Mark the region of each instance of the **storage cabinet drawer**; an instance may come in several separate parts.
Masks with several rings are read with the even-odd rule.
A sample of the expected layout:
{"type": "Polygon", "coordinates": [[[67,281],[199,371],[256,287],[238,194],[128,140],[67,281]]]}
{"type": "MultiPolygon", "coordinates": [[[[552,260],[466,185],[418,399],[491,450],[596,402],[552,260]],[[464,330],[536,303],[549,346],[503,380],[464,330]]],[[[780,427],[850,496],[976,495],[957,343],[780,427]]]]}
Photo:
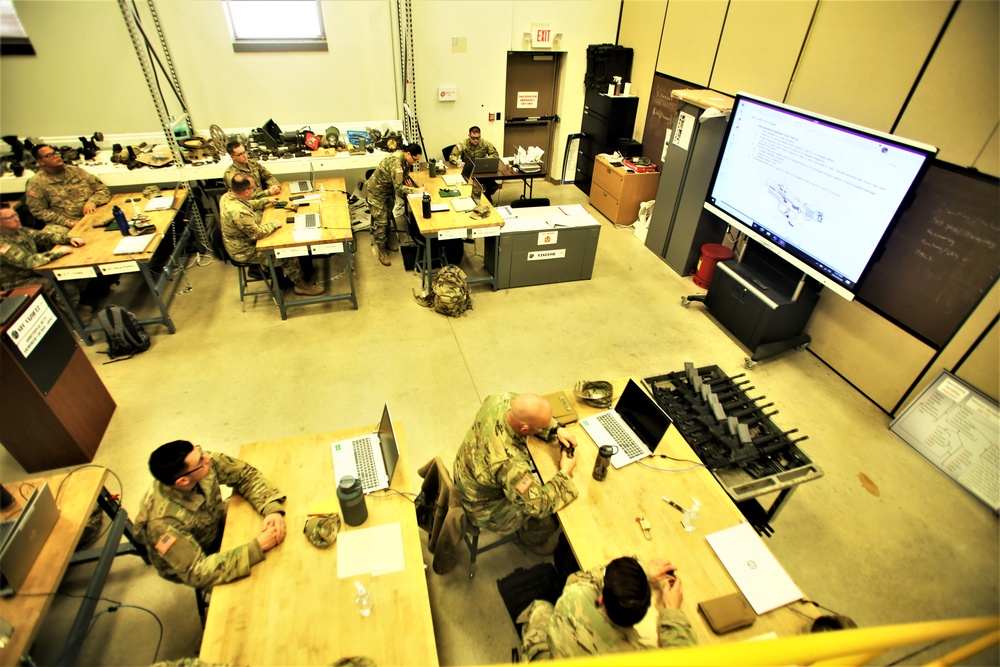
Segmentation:
{"type": "Polygon", "coordinates": [[[619,203],[618,199],[610,194],[595,181],[592,183],[590,193],[590,203],[614,223],[618,225],[619,203]]]}
{"type": "Polygon", "coordinates": [[[595,164],[593,170],[593,182],[601,187],[617,199],[621,197],[625,175],[623,170],[612,167],[603,159],[599,159],[595,164]]]}

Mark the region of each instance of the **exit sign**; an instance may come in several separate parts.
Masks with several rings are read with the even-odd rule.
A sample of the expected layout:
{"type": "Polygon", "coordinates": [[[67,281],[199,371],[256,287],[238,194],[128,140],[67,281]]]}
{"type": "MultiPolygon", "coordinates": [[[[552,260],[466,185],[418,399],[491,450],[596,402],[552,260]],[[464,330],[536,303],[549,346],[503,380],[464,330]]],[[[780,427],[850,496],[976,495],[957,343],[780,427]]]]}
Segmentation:
{"type": "Polygon", "coordinates": [[[532,48],[552,48],[553,44],[553,32],[549,24],[531,24],[531,44],[532,48]]]}

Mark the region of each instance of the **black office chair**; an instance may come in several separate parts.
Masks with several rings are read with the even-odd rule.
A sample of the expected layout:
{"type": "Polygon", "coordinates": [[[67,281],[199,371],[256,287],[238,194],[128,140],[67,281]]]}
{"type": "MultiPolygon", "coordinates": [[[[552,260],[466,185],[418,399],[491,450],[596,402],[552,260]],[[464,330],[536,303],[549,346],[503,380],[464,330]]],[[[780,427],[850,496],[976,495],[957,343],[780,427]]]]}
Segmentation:
{"type": "Polygon", "coordinates": [[[521,199],[516,199],[510,203],[511,208],[523,208],[543,206],[549,206],[551,201],[547,198],[523,198],[521,199]]]}
{"type": "Polygon", "coordinates": [[[450,159],[451,153],[454,148],[456,144],[451,144],[453,145],[446,146],[442,151],[445,161],[449,161],[450,159]]]}

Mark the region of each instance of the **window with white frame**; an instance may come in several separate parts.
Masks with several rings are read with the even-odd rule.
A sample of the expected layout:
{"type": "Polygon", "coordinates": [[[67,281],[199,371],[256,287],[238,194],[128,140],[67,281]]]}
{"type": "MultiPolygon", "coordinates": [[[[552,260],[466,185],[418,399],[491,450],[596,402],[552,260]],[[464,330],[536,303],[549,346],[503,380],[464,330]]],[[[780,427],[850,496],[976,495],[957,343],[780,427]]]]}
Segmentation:
{"type": "Polygon", "coordinates": [[[226,12],[233,41],[234,51],[327,51],[327,46],[320,0],[222,0],[226,12]]]}

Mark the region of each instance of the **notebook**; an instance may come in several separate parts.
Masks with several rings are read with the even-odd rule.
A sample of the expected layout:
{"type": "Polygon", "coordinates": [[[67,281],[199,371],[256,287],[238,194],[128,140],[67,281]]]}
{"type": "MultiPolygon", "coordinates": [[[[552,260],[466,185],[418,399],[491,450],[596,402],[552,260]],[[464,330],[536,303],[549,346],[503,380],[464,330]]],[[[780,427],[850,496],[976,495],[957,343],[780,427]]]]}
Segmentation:
{"type": "Polygon", "coordinates": [[[313,191],[313,184],[311,180],[300,180],[289,182],[289,190],[290,194],[297,194],[309,192],[313,191]]]}
{"type": "Polygon", "coordinates": [[[474,169],[472,173],[476,174],[489,173],[495,173],[499,171],[499,157],[486,157],[472,160],[471,160],[474,164],[474,169]]]}
{"type": "Polygon", "coordinates": [[[140,254],[144,253],[147,248],[154,237],[153,235],[141,235],[135,236],[123,237],[118,243],[113,252],[116,255],[125,255],[140,254]]]}
{"type": "Polygon", "coordinates": [[[707,540],[738,587],[757,614],[762,614],[800,599],[803,594],[757,534],[749,523],[742,523],[706,536],[707,540]]]}
{"type": "Polygon", "coordinates": [[[305,214],[298,214],[294,215],[294,230],[297,231],[320,229],[321,225],[321,216],[317,213],[307,213],[305,214]]]}
{"type": "Polygon", "coordinates": [[[463,185],[467,183],[466,177],[460,174],[450,174],[442,176],[443,182],[450,187],[457,187],[463,185]]]}
{"type": "Polygon", "coordinates": [[[456,212],[465,212],[470,211],[476,207],[477,205],[471,197],[451,198],[450,203],[456,212]]]}
{"type": "Polygon", "coordinates": [[[387,404],[385,405],[379,427],[372,434],[332,443],[332,450],[335,479],[339,480],[345,476],[352,476],[361,480],[363,491],[367,493],[389,488],[399,456],[396,440],[387,404]]]}
{"type": "Polygon", "coordinates": [[[144,209],[145,212],[165,210],[171,209],[173,207],[174,199],[174,195],[159,196],[149,199],[144,209]]]}
{"type": "Polygon", "coordinates": [[[617,469],[649,455],[655,450],[671,423],[670,419],[655,401],[630,379],[614,408],[580,420],[581,425],[598,447],[605,445],[617,446],[617,450],[611,459],[612,465],[617,469]]]}
{"type": "Polygon", "coordinates": [[[20,515],[15,522],[0,549],[0,595],[7,596],[19,590],[23,585],[36,559],[57,521],[60,513],[47,483],[33,491],[20,515]]]}

